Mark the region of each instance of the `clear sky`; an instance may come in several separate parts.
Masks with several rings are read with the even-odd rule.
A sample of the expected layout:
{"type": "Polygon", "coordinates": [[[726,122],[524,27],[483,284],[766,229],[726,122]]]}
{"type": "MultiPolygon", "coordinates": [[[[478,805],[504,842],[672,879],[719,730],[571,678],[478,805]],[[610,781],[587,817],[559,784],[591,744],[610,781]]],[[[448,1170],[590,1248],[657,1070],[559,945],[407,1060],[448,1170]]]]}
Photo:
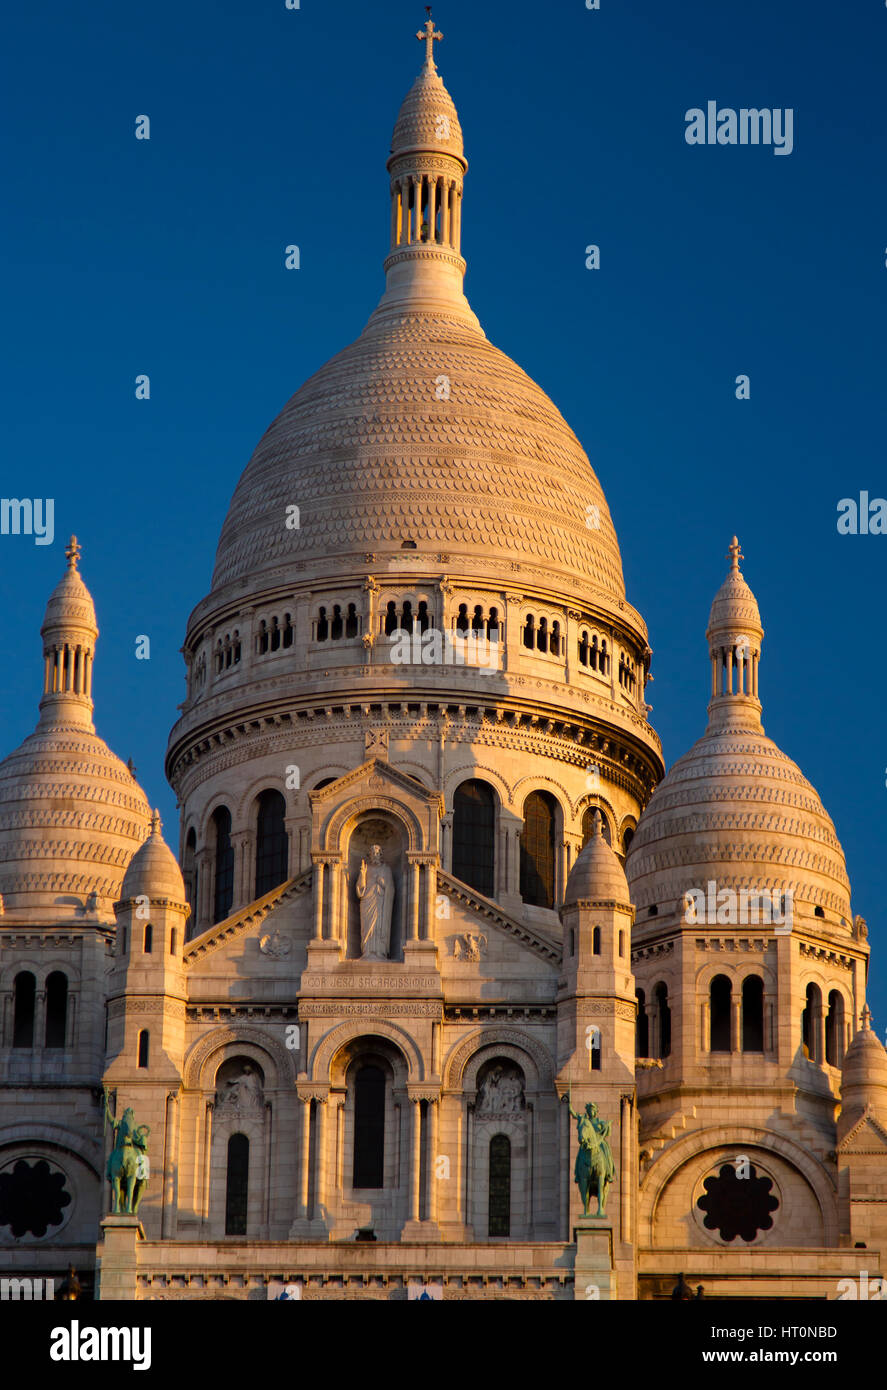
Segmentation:
{"type": "MultiPolygon", "coordinates": [[[[468,295],[489,336],[545,387],[582,440],[605,489],[620,540],[629,598],[647,618],[654,654],[653,716],[670,764],[703,732],[710,679],[704,633],[711,598],[727,572],[726,545],[736,531],[766,628],[760,682],[766,730],[817,786],[846,851],[856,910],[868,918],[875,959],[871,998],[881,1036],[887,1025],[887,936],[882,928],[887,751],[881,717],[887,662],[881,624],[887,536],[837,534],[837,504],[843,497],[884,496],[887,252],[884,4],[749,0],[737,7],[703,0],[528,3],[449,0],[436,6],[438,65],[460,113],[469,161],[463,220],[468,295]],[[685,112],[706,105],[793,110],[793,148],[687,144],[685,112]],[[601,269],[586,270],[585,247],[601,246],[601,269]],[[750,399],[736,400],[738,375],[749,375],[750,399]]],[[[420,66],[423,6],[405,1],[304,0],[296,11],[277,0],[156,0],[151,4],[16,5],[4,15],[3,94],[3,495],[55,498],[55,544],[0,536],[0,602],[3,608],[2,754],[33,729],[41,680],[39,622],[76,530],[101,629],[95,674],[96,726],[118,755],[132,757],[176,844],[174,799],[162,776],[166,738],[185,688],[180,648],[189,611],[208,591],[215,545],[233,487],[262,432],[302,380],[359,333],[380,295],[389,224],[385,162],[396,112],[420,66]],[[302,270],[284,269],[286,244],[300,245],[302,270]],[[135,400],[137,374],[150,374],[151,401],[135,400]],[[151,141],[135,140],[136,117],[151,117],[151,141]],[[136,637],[150,636],[151,660],[136,661],[136,637]]]]}

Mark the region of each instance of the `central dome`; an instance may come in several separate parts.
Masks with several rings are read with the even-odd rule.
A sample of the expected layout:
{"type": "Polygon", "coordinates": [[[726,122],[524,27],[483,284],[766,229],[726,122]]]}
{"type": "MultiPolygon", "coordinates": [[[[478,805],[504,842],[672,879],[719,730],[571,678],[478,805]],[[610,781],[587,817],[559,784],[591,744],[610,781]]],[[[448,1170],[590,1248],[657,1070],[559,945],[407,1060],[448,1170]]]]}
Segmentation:
{"type": "Polygon", "coordinates": [[[603,491],[578,440],[548,396],[510,358],[489,343],[480,330],[454,317],[411,312],[398,318],[375,317],[362,336],[326,364],[298,390],[262,438],[235,491],[217,551],[213,588],[266,571],[284,571],[296,561],[417,549],[436,561],[443,550],[455,567],[460,558],[497,557],[505,568],[521,567],[567,591],[597,591],[605,601],[625,600],[620,553],[603,491]],[[289,529],[283,522],[295,498],[300,508],[299,529],[289,529]]]}

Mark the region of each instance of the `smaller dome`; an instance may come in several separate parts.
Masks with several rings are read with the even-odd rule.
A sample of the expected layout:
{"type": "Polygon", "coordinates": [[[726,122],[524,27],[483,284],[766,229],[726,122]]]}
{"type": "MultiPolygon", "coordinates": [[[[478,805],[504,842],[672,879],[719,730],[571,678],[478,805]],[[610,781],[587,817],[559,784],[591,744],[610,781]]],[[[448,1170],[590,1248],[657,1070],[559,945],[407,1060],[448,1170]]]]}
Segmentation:
{"type": "Polygon", "coordinates": [[[435,68],[426,64],[416,79],[401,107],[392,136],[391,158],[394,159],[411,152],[422,151],[451,155],[468,168],[464,156],[463,134],[454,103],[435,68]]]}
{"type": "Polygon", "coordinates": [[[167,899],[183,904],[186,900],[184,883],[177,860],[161,836],[162,825],[159,814],[156,810],[152,816],[150,836],[133,856],[124,876],[120,900],[125,901],[144,895],[152,900],[167,899]]]}
{"type": "Polygon", "coordinates": [[[739,561],[742,557],[738,541],[734,535],[730,549],[732,568],[714,598],[710,612],[707,634],[708,639],[720,631],[745,632],[762,638],[763,632],[759,608],[754,595],[739,568],[739,561]]]}
{"type": "Polygon", "coordinates": [[[845,1114],[865,1109],[869,1105],[881,1116],[887,1118],[887,1052],[870,1025],[871,1014],[867,1004],[862,1011],[861,1026],[847,1049],[843,1063],[841,1088],[842,1110],[845,1114]]]}
{"type": "Polygon", "coordinates": [[[576,905],[580,900],[613,901],[627,905],[631,901],[625,873],[617,857],[603,837],[601,812],[595,810],[594,829],[588,841],[577,858],[568,877],[564,901],[564,908],[576,905]]]}

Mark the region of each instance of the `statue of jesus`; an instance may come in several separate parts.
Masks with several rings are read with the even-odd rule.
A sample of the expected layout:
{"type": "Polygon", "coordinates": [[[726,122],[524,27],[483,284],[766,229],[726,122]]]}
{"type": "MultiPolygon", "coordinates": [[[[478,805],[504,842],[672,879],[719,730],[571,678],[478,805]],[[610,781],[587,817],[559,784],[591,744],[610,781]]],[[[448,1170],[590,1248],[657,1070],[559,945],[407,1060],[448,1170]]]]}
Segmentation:
{"type": "Polygon", "coordinates": [[[362,860],[356,887],[357,896],[360,902],[361,945],[363,957],[369,959],[389,959],[391,923],[394,895],[394,882],[391,870],[383,861],[380,845],[373,845],[369,866],[366,860],[362,860]]]}

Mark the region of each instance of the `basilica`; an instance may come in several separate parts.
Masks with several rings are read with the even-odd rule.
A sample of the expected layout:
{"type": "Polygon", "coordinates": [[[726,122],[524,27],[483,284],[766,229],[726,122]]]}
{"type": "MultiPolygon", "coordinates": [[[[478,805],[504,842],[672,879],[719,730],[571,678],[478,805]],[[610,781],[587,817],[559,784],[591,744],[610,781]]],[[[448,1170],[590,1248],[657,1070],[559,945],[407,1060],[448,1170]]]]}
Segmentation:
{"type": "Polygon", "coordinates": [[[864,1003],[869,952],[865,920],[853,912],[842,846],[814,787],[764,732],[759,684],[764,628],[736,540],[708,554],[714,600],[698,656],[699,740],[666,772],[645,694],[652,654],[644,621],[625,593],[619,546],[602,488],[577,438],[546,394],[486,336],[463,292],[463,132],[439,70],[432,22],[420,34],[425,60],[396,118],[388,162],[390,240],[384,292],[361,334],[299,388],[262,436],[232,495],[208,594],[193,608],[184,638],[186,692],[165,753],[180,824],[163,829],[134,776],[95,731],[114,693],[92,678],[99,631],[85,554],[73,538],[42,626],[42,691],[35,731],[0,763],[0,1258],[3,1274],[62,1280],[72,1264],[85,1294],[105,1299],[403,1299],[492,1299],[837,1298],[843,1281],[878,1277],[887,1251],[887,1058],[864,1003]]]}

